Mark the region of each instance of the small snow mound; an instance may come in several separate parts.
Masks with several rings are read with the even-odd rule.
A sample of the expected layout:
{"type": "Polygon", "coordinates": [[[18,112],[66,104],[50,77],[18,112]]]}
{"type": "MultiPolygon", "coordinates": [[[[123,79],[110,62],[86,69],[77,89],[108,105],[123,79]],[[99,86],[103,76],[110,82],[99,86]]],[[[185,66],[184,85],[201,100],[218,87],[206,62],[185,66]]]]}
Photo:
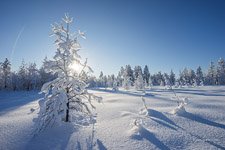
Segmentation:
{"type": "Polygon", "coordinates": [[[131,112],[123,111],[121,113],[121,117],[131,116],[129,115],[133,114],[131,112]]]}
{"type": "Polygon", "coordinates": [[[150,116],[150,109],[148,109],[142,108],[139,113],[141,115],[146,116],[150,116]]]}
{"type": "Polygon", "coordinates": [[[143,127],[141,123],[140,124],[136,118],[131,125],[132,125],[132,128],[128,131],[129,137],[133,139],[138,139],[136,138],[140,137],[144,127],[143,127]]]}
{"type": "Polygon", "coordinates": [[[181,115],[186,113],[186,111],[184,107],[184,105],[181,105],[179,106],[172,111],[171,114],[177,115],[181,115]]]}
{"type": "Polygon", "coordinates": [[[183,100],[179,102],[178,103],[178,107],[174,109],[171,113],[172,114],[174,114],[181,115],[186,113],[185,106],[186,105],[188,105],[188,100],[190,100],[186,97],[185,97],[181,99],[183,100]]]}

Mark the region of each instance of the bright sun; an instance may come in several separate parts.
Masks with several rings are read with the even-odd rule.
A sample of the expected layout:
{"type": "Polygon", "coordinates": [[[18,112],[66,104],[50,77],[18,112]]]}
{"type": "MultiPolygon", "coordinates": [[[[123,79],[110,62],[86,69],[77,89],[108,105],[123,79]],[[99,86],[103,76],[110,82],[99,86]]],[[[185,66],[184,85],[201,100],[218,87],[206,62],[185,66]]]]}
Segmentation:
{"type": "Polygon", "coordinates": [[[80,73],[82,69],[82,66],[75,62],[70,66],[72,70],[73,69],[76,73],[80,73]]]}

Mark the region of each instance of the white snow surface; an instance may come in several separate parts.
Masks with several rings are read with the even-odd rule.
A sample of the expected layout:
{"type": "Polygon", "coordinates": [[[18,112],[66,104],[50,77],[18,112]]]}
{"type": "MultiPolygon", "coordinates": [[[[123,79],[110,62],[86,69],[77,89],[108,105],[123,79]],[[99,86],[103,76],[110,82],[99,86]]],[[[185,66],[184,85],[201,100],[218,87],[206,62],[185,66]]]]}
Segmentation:
{"type": "Polygon", "coordinates": [[[172,150],[179,149],[198,149],[202,150],[209,149],[225,149],[225,86],[207,86],[209,87],[180,88],[175,90],[178,96],[182,98],[188,97],[188,105],[185,106],[185,112],[178,114],[174,114],[170,113],[177,107],[177,102],[175,97],[172,92],[161,87],[155,87],[151,90],[146,90],[146,92],[131,90],[126,91],[122,89],[116,92],[110,89],[97,89],[88,91],[104,98],[102,103],[94,103],[97,112],[96,119],[96,123],[88,126],[80,127],[74,124],[65,123],[60,126],[54,126],[45,130],[38,135],[34,136],[35,124],[33,119],[37,117],[39,111],[38,102],[43,95],[39,95],[38,91],[26,92],[14,92],[0,91],[0,150],[21,150],[25,149],[40,150],[51,149],[58,150],[65,149],[69,150],[80,149],[96,149],[105,150],[103,149],[116,150],[120,149],[129,150],[170,149],[172,150]],[[141,96],[143,96],[148,109],[144,108],[141,96]]]}

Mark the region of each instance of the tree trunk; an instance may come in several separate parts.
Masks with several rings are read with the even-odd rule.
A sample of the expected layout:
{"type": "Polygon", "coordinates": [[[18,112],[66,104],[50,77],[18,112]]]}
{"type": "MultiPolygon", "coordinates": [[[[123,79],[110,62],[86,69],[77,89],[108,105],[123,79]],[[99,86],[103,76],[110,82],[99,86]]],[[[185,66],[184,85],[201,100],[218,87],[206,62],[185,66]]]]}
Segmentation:
{"type": "MultiPolygon", "coordinates": [[[[68,100],[67,104],[66,117],[65,122],[69,122],[69,102],[68,100]]],[[[68,97],[69,90],[70,89],[66,88],[67,96],[68,97]]]]}

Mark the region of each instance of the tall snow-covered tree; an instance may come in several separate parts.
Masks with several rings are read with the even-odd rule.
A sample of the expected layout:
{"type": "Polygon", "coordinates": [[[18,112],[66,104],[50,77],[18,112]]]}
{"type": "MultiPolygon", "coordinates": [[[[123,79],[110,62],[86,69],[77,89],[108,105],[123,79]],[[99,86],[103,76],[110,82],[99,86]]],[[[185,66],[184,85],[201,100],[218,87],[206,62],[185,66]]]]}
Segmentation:
{"type": "Polygon", "coordinates": [[[145,87],[144,80],[141,72],[139,70],[139,73],[137,79],[135,81],[134,85],[136,90],[143,90],[145,87]]]}
{"type": "Polygon", "coordinates": [[[16,72],[12,72],[11,75],[12,80],[11,84],[12,88],[13,91],[18,90],[18,86],[19,82],[18,75],[16,72]]]}
{"type": "Polygon", "coordinates": [[[138,77],[140,72],[142,75],[142,70],[141,66],[135,66],[133,72],[133,76],[135,81],[138,77]]]}
{"type": "Polygon", "coordinates": [[[147,85],[148,87],[149,85],[149,81],[150,75],[149,70],[147,65],[145,65],[143,73],[143,78],[147,85]]]}
{"type": "Polygon", "coordinates": [[[47,71],[47,69],[46,69],[44,64],[48,61],[47,57],[46,56],[43,62],[43,65],[41,67],[38,71],[39,77],[39,81],[38,86],[42,87],[43,84],[47,82],[51,81],[56,78],[57,74],[53,74],[53,73],[47,71]]]}
{"type": "Polygon", "coordinates": [[[118,73],[117,78],[118,86],[122,87],[123,81],[124,69],[125,68],[121,67],[119,72],[118,73]]]}
{"type": "Polygon", "coordinates": [[[38,76],[38,70],[35,63],[30,63],[28,67],[27,68],[27,79],[28,85],[27,90],[37,89],[35,88],[37,88],[38,76]]]}
{"type": "Polygon", "coordinates": [[[4,84],[3,77],[3,70],[1,65],[2,63],[0,61],[0,90],[3,89],[3,82],[4,84]]]}
{"type": "Polygon", "coordinates": [[[164,73],[164,74],[165,87],[168,89],[170,89],[172,85],[171,86],[170,77],[167,73],[164,73]]]}
{"type": "Polygon", "coordinates": [[[103,85],[104,83],[103,76],[104,76],[102,71],[101,70],[99,77],[99,85],[97,86],[101,87],[105,86],[103,85]]]}
{"type": "Polygon", "coordinates": [[[113,80],[112,90],[113,89],[115,91],[119,90],[118,89],[118,82],[116,78],[113,80]]]}
{"type": "Polygon", "coordinates": [[[5,89],[10,88],[11,79],[10,81],[11,73],[11,65],[10,61],[6,58],[5,60],[1,65],[2,69],[2,73],[3,77],[2,76],[3,80],[3,88],[5,89]]]}
{"type": "Polygon", "coordinates": [[[27,72],[26,65],[24,61],[25,60],[23,60],[19,68],[18,75],[19,80],[19,84],[18,88],[21,90],[23,90],[27,89],[27,72]]]}
{"type": "Polygon", "coordinates": [[[132,80],[130,74],[129,70],[130,72],[130,67],[126,67],[124,71],[123,78],[123,88],[127,90],[131,88],[130,87],[132,86],[132,80]]]}
{"type": "Polygon", "coordinates": [[[196,83],[198,87],[200,85],[203,84],[204,79],[203,75],[202,68],[199,66],[196,71],[196,83]]]}
{"type": "Polygon", "coordinates": [[[220,85],[225,85],[225,62],[223,58],[220,58],[218,61],[217,71],[218,83],[220,85]]]}
{"type": "Polygon", "coordinates": [[[190,85],[195,85],[193,84],[197,81],[195,81],[196,77],[196,75],[193,69],[189,69],[189,78],[190,82],[189,80],[190,85]]]}
{"type": "Polygon", "coordinates": [[[134,76],[133,71],[130,65],[126,65],[126,69],[125,69],[127,72],[127,74],[130,78],[132,82],[132,86],[134,82],[134,76]]]}
{"type": "Polygon", "coordinates": [[[216,77],[217,77],[216,73],[216,69],[214,64],[215,63],[211,61],[208,69],[207,76],[207,84],[212,85],[218,84],[216,82],[216,77]]]}
{"type": "Polygon", "coordinates": [[[152,78],[150,75],[149,80],[150,81],[148,81],[150,89],[152,89],[153,85],[152,78]]]}
{"type": "Polygon", "coordinates": [[[39,125],[38,127],[38,131],[44,130],[47,126],[52,125],[56,123],[67,122],[74,122],[82,124],[84,121],[88,121],[92,120],[92,108],[96,108],[91,104],[91,99],[99,99],[94,95],[89,93],[86,89],[87,85],[81,76],[82,72],[87,71],[93,71],[87,64],[87,60],[82,64],[81,56],[77,53],[82,49],[78,41],[79,37],[85,38],[84,33],[78,30],[78,34],[73,34],[70,30],[70,26],[74,19],[65,14],[65,16],[62,23],[52,25],[52,36],[56,36],[55,44],[57,48],[56,52],[52,60],[46,61],[44,65],[46,69],[50,72],[59,74],[57,78],[51,81],[44,84],[41,90],[45,95],[44,100],[39,101],[40,109],[38,120],[39,125]],[[82,69],[79,71],[77,71],[76,66],[77,65],[82,69]]]}
{"type": "Polygon", "coordinates": [[[173,84],[174,86],[176,81],[175,75],[172,69],[169,76],[169,80],[172,87],[173,84]]]}

